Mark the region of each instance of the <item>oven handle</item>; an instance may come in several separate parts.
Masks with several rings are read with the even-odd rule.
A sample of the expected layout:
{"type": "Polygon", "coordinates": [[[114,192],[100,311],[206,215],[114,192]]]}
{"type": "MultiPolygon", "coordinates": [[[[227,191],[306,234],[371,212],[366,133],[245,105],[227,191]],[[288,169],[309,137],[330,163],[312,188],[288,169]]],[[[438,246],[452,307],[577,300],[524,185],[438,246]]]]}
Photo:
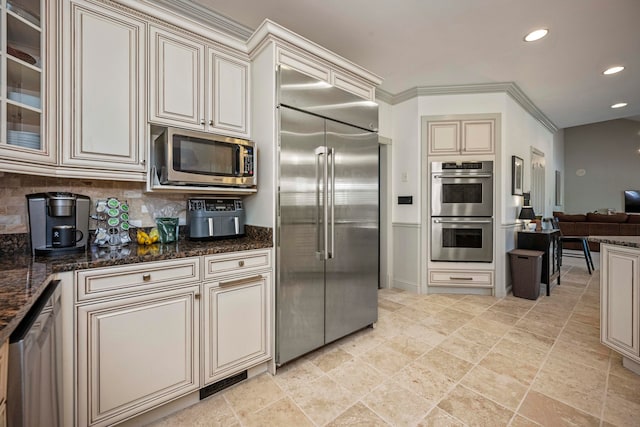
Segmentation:
{"type": "Polygon", "coordinates": [[[437,219],[433,219],[433,223],[454,224],[488,224],[492,223],[492,220],[455,220],[437,219]]]}
{"type": "Polygon", "coordinates": [[[470,179],[477,178],[491,178],[494,176],[491,174],[472,174],[474,175],[468,174],[443,174],[441,175],[433,175],[434,180],[435,179],[457,178],[466,178],[470,179]]]}

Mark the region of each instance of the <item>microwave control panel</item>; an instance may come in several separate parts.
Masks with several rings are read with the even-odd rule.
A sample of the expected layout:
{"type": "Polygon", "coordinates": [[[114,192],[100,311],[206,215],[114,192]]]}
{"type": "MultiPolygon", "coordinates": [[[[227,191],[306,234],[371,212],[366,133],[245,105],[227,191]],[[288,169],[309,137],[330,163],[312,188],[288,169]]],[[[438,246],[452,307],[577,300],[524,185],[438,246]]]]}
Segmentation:
{"type": "Polygon", "coordinates": [[[253,165],[254,159],[254,151],[253,147],[244,147],[243,150],[245,155],[244,158],[244,169],[243,173],[244,175],[253,176],[254,172],[254,163],[253,165]]]}

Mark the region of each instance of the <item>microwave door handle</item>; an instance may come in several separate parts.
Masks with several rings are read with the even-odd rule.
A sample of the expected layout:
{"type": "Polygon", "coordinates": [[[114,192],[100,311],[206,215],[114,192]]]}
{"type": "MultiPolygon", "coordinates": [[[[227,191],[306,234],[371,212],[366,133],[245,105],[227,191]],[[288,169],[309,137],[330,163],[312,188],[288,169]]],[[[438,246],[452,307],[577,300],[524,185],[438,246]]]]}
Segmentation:
{"type": "Polygon", "coordinates": [[[214,236],[214,218],[211,217],[207,219],[208,221],[208,235],[211,236],[209,237],[214,236]]]}
{"type": "Polygon", "coordinates": [[[236,145],[235,148],[235,176],[241,176],[241,158],[240,160],[241,154],[241,150],[239,145],[236,145]]]}

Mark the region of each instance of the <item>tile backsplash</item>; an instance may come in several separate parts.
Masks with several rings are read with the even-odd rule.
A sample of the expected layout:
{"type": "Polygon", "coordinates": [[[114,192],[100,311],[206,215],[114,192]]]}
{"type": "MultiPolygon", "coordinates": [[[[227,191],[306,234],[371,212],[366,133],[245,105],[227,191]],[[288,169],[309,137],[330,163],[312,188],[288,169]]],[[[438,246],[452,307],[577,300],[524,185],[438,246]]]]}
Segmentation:
{"type": "MultiPolygon", "coordinates": [[[[95,213],[95,200],[114,197],[122,201],[126,200],[130,207],[130,217],[133,221],[140,220],[143,227],[154,226],[156,216],[178,216],[184,220],[187,195],[183,194],[167,194],[145,193],[145,183],[85,179],[66,179],[7,173],[0,173],[0,234],[28,233],[28,220],[26,194],[49,192],[69,192],[85,195],[91,198],[91,214],[95,213]]],[[[95,228],[95,221],[90,220],[89,229],[95,228]]]]}

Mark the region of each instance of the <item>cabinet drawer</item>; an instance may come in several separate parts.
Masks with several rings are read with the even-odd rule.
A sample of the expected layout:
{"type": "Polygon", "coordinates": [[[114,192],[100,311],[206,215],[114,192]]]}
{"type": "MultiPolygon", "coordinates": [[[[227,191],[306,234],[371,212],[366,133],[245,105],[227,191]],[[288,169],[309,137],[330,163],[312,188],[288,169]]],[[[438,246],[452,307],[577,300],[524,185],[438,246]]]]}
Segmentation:
{"type": "Polygon", "coordinates": [[[271,250],[260,250],[258,251],[251,251],[237,252],[221,255],[212,255],[204,257],[205,267],[204,278],[207,279],[218,276],[238,273],[242,273],[270,268],[271,264],[271,250]]]}
{"type": "Polygon", "coordinates": [[[429,272],[429,286],[463,287],[470,287],[493,288],[493,271],[453,270],[433,270],[429,272]]]}
{"type": "Polygon", "coordinates": [[[194,257],[184,259],[145,263],[119,267],[112,267],[80,271],[77,272],[77,280],[76,296],[78,302],[97,298],[143,291],[152,288],[159,288],[200,281],[200,258],[194,257]]]}

